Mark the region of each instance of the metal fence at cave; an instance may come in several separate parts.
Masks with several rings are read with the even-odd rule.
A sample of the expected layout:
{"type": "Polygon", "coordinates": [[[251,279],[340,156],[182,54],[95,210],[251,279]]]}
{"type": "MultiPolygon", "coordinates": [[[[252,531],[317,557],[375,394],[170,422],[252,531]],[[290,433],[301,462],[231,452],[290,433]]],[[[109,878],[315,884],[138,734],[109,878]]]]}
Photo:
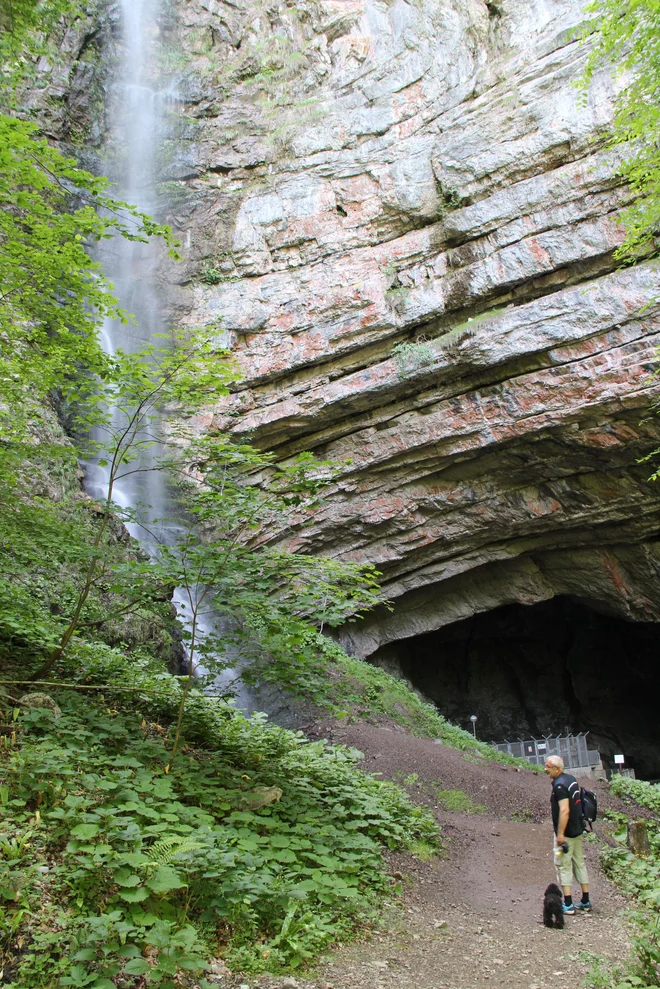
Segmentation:
{"type": "Polygon", "coordinates": [[[584,733],[549,736],[539,739],[534,738],[490,743],[498,750],[526,760],[537,765],[543,765],[548,756],[559,755],[563,759],[565,768],[570,769],[597,766],[600,762],[600,753],[596,750],[590,749],[587,741],[589,732],[584,733]]]}

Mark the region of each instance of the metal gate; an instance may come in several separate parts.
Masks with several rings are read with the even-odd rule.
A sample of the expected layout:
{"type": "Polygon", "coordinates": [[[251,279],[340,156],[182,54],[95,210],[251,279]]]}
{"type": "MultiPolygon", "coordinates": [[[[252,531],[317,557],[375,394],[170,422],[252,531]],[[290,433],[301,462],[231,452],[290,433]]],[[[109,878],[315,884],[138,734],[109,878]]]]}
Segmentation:
{"type": "Polygon", "coordinates": [[[498,750],[526,760],[537,765],[543,765],[549,755],[558,755],[563,759],[565,768],[569,769],[586,767],[598,765],[600,761],[600,754],[597,750],[589,749],[587,740],[589,732],[584,733],[550,736],[539,739],[519,739],[515,741],[503,741],[490,743],[498,750]]]}

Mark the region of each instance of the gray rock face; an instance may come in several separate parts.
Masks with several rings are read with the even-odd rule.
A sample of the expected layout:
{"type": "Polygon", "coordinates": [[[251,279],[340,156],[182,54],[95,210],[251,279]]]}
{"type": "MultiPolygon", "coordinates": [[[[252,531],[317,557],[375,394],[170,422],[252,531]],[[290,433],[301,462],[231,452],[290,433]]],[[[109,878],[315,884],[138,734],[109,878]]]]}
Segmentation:
{"type": "Polygon", "coordinates": [[[623,237],[618,215],[630,195],[616,178],[617,155],[605,148],[616,82],[603,72],[583,96],[575,86],[588,51],[573,35],[583,17],[580,0],[424,0],[317,0],[292,5],[262,0],[193,0],[179,4],[180,39],[191,61],[183,93],[190,121],[162,176],[180,185],[174,221],[182,236],[186,265],[163,273],[179,285],[169,296],[170,315],[179,322],[216,327],[235,354],[245,377],[213,423],[286,456],[309,449],[344,465],[313,526],[269,536],[320,553],[377,564],[395,609],[373,615],[344,633],[345,646],[363,657],[388,644],[507,603],[531,603],[566,594],[629,620],[660,621],[660,513],[657,494],[637,460],[658,445],[658,425],[646,416],[658,389],[651,376],[660,327],[660,276],[654,262],[620,270],[611,255],[623,237]]]}

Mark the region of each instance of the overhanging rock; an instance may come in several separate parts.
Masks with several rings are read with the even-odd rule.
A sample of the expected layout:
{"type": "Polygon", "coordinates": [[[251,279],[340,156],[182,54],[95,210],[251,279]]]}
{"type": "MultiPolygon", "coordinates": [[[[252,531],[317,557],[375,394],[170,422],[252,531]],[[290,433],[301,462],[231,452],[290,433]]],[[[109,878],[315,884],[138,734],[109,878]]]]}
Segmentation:
{"type": "Polygon", "coordinates": [[[184,194],[175,216],[187,263],[169,273],[180,286],[168,299],[177,322],[217,327],[241,366],[245,378],[214,416],[213,425],[286,456],[310,449],[343,465],[333,488],[311,525],[263,536],[272,541],[379,566],[394,612],[379,612],[346,630],[345,643],[364,656],[383,645],[496,606],[569,594],[629,620],[660,621],[659,555],[660,501],[639,460],[660,443],[658,424],[647,413],[658,391],[652,373],[660,328],[660,272],[654,262],[621,271],[612,255],[623,236],[618,214],[631,198],[617,177],[617,154],[606,149],[616,83],[606,71],[595,77],[585,99],[575,86],[589,51],[572,32],[584,16],[580,0],[439,0],[422,4],[365,0],[287,5],[191,0],[182,11],[181,43],[191,58],[186,146],[173,165],[184,194]]]}

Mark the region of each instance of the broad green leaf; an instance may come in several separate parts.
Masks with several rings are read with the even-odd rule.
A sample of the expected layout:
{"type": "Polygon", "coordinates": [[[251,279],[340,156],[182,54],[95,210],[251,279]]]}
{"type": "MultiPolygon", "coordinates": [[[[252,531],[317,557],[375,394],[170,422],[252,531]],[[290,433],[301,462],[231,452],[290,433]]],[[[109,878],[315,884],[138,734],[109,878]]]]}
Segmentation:
{"type": "Polygon", "coordinates": [[[141,957],[142,953],[136,944],[126,944],[118,949],[117,952],[118,956],[122,958],[134,958],[141,957]]]}
{"type": "Polygon", "coordinates": [[[122,868],[116,871],[113,877],[115,882],[123,887],[134,887],[139,885],[141,881],[141,877],[134,873],[131,873],[129,869],[122,868]]]}
{"type": "Polygon", "coordinates": [[[138,887],[134,889],[121,889],[118,895],[125,901],[131,903],[140,902],[148,898],[149,894],[149,890],[143,887],[138,887]]]}
{"type": "Polygon", "coordinates": [[[291,863],[297,861],[296,856],[291,850],[287,849],[282,849],[272,853],[272,857],[277,861],[285,863],[291,863]]]}
{"type": "Polygon", "coordinates": [[[96,953],[94,949],[90,948],[83,948],[77,952],[74,956],[74,961],[88,961],[93,959],[96,957],[96,953]]]}
{"type": "Polygon", "coordinates": [[[182,887],[186,885],[181,878],[175,869],[166,865],[159,865],[152,876],[146,882],[146,884],[152,892],[159,894],[165,893],[182,887]]]}
{"type": "Polygon", "coordinates": [[[100,829],[99,825],[92,823],[82,823],[71,829],[71,834],[80,839],[88,839],[93,837],[98,834],[100,829]]]}
{"type": "Polygon", "coordinates": [[[145,959],[141,958],[133,958],[124,967],[125,972],[130,975],[142,975],[148,972],[151,967],[145,959]]]}

